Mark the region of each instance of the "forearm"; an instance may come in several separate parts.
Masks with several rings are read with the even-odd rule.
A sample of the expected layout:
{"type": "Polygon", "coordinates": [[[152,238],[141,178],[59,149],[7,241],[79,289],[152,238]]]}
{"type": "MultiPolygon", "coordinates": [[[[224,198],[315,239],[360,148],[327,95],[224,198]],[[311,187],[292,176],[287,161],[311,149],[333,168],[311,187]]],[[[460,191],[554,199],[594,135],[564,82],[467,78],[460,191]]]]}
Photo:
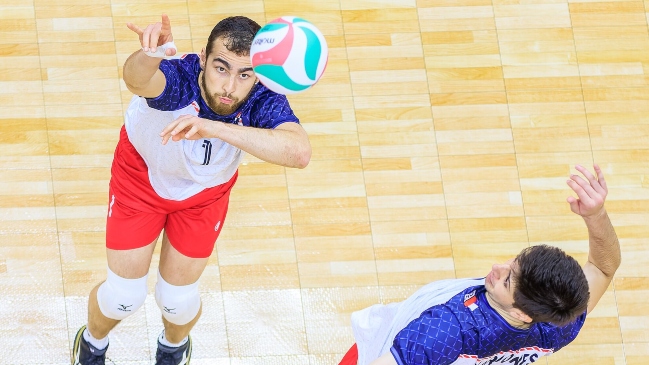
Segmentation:
{"type": "Polygon", "coordinates": [[[127,87],[133,92],[140,90],[146,89],[149,84],[158,70],[161,62],[163,58],[148,57],[142,50],[138,50],[129,56],[124,65],[123,74],[123,78],[127,87]]]}
{"type": "Polygon", "coordinates": [[[216,122],[218,127],[215,137],[220,139],[264,161],[279,165],[288,167],[303,168],[307,166],[310,160],[311,154],[311,147],[307,136],[303,129],[296,124],[297,128],[285,129],[266,129],[238,126],[238,125],[216,122]]]}
{"type": "Polygon", "coordinates": [[[590,217],[583,217],[587,226],[589,234],[589,253],[588,260],[600,270],[608,277],[612,277],[619,266],[621,262],[621,254],[619,242],[613,226],[606,211],[603,209],[597,214],[590,217]]]}

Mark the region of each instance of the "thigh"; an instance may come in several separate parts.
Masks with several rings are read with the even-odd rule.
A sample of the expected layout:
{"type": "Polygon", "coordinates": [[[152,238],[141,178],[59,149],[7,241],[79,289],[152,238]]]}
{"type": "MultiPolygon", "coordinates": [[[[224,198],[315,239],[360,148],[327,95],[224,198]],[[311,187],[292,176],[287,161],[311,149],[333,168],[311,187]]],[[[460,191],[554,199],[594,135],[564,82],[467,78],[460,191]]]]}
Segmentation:
{"type": "Polygon", "coordinates": [[[116,250],[107,248],[107,255],[108,267],[117,275],[123,278],[130,279],[135,279],[144,277],[148,273],[153,253],[157,240],[157,239],[145,246],[140,248],[124,250],[116,250]]]}
{"type": "Polygon", "coordinates": [[[181,286],[192,284],[198,280],[202,274],[206,266],[209,259],[208,257],[202,258],[195,258],[187,256],[177,250],[171,243],[166,233],[163,236],[159,266],[160,273],[166,282],[172,285],[181,286]]]}
{"type": "Polygon", "coordinates": [[[146,175],[146,166],[143,171],[134,170],[124,171],[124,166],[131,167],[137,163],[131,163],[127,158],[136,158],[125,153],[117,154],[121,148],[119,145],[114,159],[109,187],[106,228],[106,245],[108,249],[117,250],[130,250],[145,247],[158,238],[165,224],[167,217],[167,212],[159,206],[164,205],[164,201],[158,197],[145,179],[146,175]]]}
{"type": "Polygon", "coordinates": [[[137,207],[133,207],[124,202],[124,197],[118,192],[114,192],[111,186],[109,193],[109,209],[106,224],[106,245],[107,249],[119,251],[126,251],[146,247],[157,240],[165,224],[167,217],[165,214],[142,211],[137,207]]]}
{"type": "Polygon", "coordinates": [[[230,192],[236,178],[236,174],[228,183],[207,189],[194,198],[187,201],[187,206],[183,209],[169,213],[165,225],[165,233],[172,246],[180,253],[190,258],[206,258],[211,255],[216,241],[223,227],[228,209],[230,192]]]}

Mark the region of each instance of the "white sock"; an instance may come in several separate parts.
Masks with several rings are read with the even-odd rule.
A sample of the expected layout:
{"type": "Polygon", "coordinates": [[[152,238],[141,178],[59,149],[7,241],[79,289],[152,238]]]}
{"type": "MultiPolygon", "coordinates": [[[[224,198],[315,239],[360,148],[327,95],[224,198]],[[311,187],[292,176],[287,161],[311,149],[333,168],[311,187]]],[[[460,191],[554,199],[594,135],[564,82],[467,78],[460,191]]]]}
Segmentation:
{"type": "Polygon", "coordinates": [[[172,343],[167,340],[165,336],[165,331],[163,330],[159,337],[159,342],[163,345],[164,345],[168,347],[179,347],[185,344],[188,340],[188,336],[187,336],[179,343],[172,343]]]}
{"type": "Polygon", "coordinates": [[[108,336],[107,336],[102,339],[97,339],[93,337],[87,329],[87,327],[83,333],[83,336],[86,341],[94,346],[97,350],[101,350],[105,349],[108,345],[109,341],[108,336]]]}

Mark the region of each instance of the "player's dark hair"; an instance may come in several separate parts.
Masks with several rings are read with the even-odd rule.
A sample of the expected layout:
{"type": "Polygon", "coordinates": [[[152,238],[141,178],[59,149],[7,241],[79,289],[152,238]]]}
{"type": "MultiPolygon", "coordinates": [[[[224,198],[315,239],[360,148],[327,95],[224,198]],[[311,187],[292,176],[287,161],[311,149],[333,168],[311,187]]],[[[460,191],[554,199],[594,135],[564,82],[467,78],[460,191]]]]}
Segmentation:
{"type": "Polygon", "coordinates": [[[206,58],[210,55],[215,40],[223,36],[224,44],[228,50],[234,53],[238,56],[244,56],[249,55],[253,39],[256,34],[261,27],[258,23],[251,19],[243,16],[233,16],[221,20],[213,29],[210,34],[206,48],[206,58]]]}
{"type": "Polygon", "coordinates": [[[546,245],[538,245],[524,249],[516,258],[518,268],[514,272],[515,289],[513,306],[519,309],[532,318],[534,322],[547,322],[561,326],[571,322],[586,311],[589,298],[589,286],[583,270],[576,260],[559,248],[546,245]]]}

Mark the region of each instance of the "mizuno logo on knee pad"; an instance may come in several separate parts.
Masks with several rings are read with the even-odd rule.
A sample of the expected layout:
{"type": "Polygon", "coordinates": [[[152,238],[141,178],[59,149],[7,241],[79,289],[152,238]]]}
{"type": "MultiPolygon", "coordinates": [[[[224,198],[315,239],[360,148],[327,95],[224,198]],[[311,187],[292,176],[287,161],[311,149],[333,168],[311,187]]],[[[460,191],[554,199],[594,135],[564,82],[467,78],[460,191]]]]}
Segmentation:
{"type": "Polygon", "coordinates": [[[177,313],[173,312],[176,308],[170,308],[164,307],[164,311],[171,314],[175,314],[177,313]]]}
{"type": "Polygon", "coordinates": [[[132,305],[128,305],[118,304],[119,306],[118,310],[128,312],[132,311],[131,310],[127,308],[132,307],[132,305]]]}

